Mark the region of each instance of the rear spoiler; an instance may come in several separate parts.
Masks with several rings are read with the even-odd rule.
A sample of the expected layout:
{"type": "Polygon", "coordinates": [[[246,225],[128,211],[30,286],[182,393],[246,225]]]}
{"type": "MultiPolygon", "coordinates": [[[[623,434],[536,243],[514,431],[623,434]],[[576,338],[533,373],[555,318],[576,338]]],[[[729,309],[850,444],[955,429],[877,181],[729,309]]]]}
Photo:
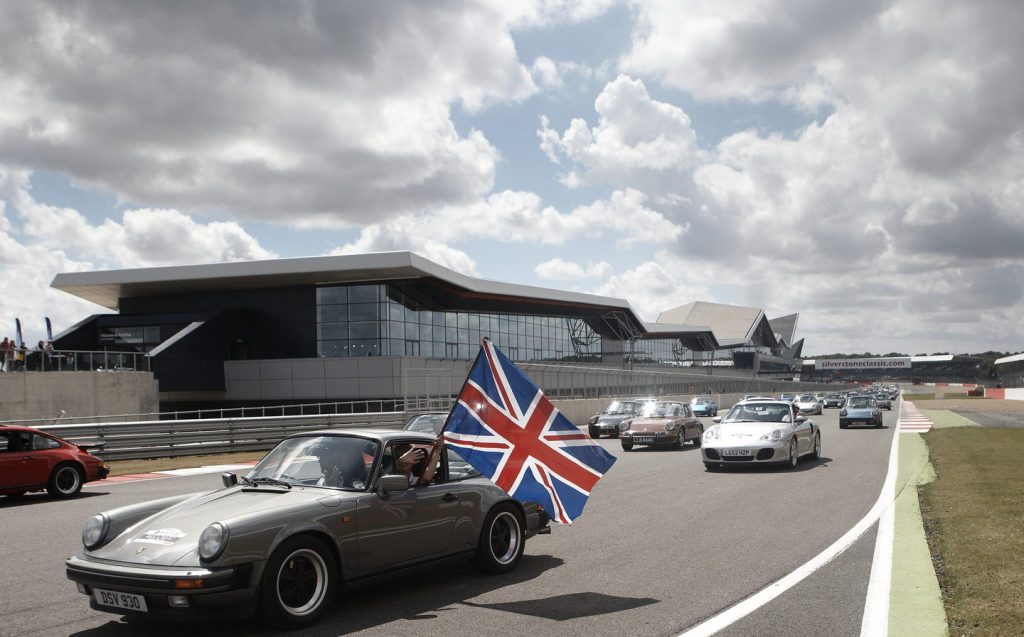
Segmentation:
{"type": "Polygon", "coordinates": [[[92,450],[102,451],[105,447],[105,442],[101,441],[99,442],[84,444],[77,444],[75,445],[84,451],[94,451],[92,450]]]}

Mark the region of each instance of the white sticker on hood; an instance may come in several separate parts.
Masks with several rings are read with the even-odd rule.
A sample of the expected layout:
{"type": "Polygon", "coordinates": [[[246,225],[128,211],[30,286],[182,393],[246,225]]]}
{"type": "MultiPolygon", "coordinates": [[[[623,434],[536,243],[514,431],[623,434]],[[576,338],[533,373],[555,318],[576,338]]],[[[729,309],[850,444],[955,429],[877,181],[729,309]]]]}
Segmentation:
{"type": "Polygon", "coordinates": [[[173,528],[168,528],[164,529],[152,530],[147,531],[138,537],[131,542],[164,545],[172,545],[186,535],[186,534],[179,529],[173,528]]]}

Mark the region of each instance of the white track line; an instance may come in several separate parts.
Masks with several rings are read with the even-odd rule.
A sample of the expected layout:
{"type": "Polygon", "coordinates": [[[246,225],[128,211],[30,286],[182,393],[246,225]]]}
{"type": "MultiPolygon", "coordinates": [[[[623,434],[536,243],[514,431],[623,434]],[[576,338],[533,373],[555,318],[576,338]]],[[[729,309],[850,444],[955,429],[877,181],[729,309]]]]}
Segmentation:
{"type": "MultiPolygon", "coordinates": [[[[851,546],[878,521],[884,510],[892,508],[898,465],[898,432],[894,432],[889,459],[886,479],[876,502],[866,515],[853,527],[826,549],[784,577],[770,584],[753,595],[714,615],[679,635],[679,637],[705,637],[715,634],[770,602],[836,558],[851,546]]],[[[886,622],[888,614],[888,596],[885,600],[886,622]]],[[[877,562],[873,562],[872,575],[874,573],[877,562]]],[[[888,595],[888,584],[885,593],[888,595]]]]}

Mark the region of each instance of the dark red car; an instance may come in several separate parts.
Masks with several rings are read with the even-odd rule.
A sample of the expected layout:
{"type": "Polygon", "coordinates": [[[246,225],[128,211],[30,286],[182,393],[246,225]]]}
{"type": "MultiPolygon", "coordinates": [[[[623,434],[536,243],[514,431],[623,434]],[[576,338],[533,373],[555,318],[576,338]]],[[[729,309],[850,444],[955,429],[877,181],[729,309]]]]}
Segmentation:
{"type": "Polygon", "coordinates": [[[59,498],[73,497],[79,493],[84,483],[105,478],[110,470],[102,460],[90,454],[82,448],[60,438],[32,428],[16,426],[0,426],[0,495],[18,496],[31,491],[47,490],[51,496],[59,498]]]}

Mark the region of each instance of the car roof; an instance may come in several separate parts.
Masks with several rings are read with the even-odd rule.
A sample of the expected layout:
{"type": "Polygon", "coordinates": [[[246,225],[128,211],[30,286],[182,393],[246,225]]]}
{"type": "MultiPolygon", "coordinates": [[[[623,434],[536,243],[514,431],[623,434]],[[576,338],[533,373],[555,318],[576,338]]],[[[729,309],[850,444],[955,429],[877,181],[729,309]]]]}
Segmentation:
{"type": "Polygon", "coordinates": [[[26,426],[16,425],[0,425],[0,431],[16,431],[21,432],[40,433],[48,435],[52,435],[38,429],[26,426]]]}
{"type": "Polygon", "coordinates": [[[359,437],[379,440],[383,444],[399,439],[403,440],[416,439],[429,443],[436,439],[436,435],[399,429],[365,428],[346,428],[342,429],[328,429],[297,433],[290,435],[286,439],[303,437],[332,436],[359,437]]]}
{"type": "Polygon", "coordinates": [[[751,399],[749,400],[744,400],[735,404],[739,405],[752,404],[760,405],[773,404],[783,406],[789,408],[793,407],[790,402],[776,399],[751,399]]]}

